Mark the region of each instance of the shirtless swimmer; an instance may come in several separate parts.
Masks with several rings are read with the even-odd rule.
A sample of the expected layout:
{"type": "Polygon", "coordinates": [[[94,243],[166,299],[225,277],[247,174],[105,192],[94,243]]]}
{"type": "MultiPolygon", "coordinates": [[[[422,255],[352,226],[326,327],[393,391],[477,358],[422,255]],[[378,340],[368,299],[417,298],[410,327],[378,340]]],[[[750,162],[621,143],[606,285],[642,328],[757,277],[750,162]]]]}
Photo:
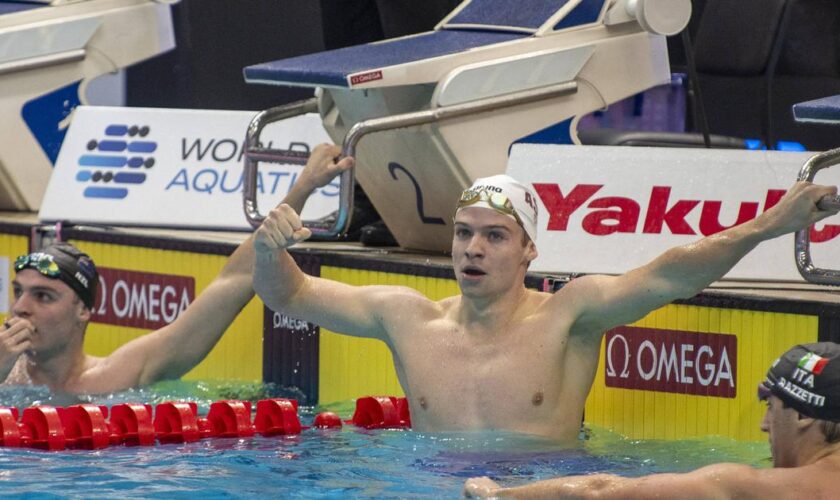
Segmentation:
{"type": "MultiPolygon", "coordinates": [[[[9,385],[34,384],[47,386],[54,393],[79,394],[103,394],[151,384],[160,380],[178,378],[202,361],[246,304],[253,298],[252,278],[254,258],[253,237],[249,237],[233,253],[218,275],[172,323],[125,343],[108,356],[100,357],[86,354],[83,349],[86,328],[91,318],[98,280],[96,268],[90,257],[73,245],[62,243],[19,257],[15,264],[16,274],[12,283],[14,294],[12,313],[0,329],[0,382],[9,385]]],[[[315,148],[299,178],[283,201],[301,209],[312,192],[352,166],[352,160],[333,161],[340,151],[337,146],[324,144],[315,148]]]]}
{"type": "Polygon", "coordinates": [[[505,429],[572,441],[578,434],[585,401],[595,376],[603,333],[611,328],[634,321],[675,299],[693,296],[718,279],[760,242],[801,229],[836,212],[818,210],[815,202],[838,189],[802,182],[795,184],[776,206],[749,222],[667,252],[646,265],[619,276],[593,275],[575,279],[554,295],[526,289],[523,282],[529,264],[536,256],[537,203],[533,192],[510,177],[500,175],[478,180],[461,195],[455,214],[452,260],[461,295],[434,302],[411,288],[391,286],[353,286],[303,274],[285,249],[310,236],[293,209],[285,205],[272,210],[255,234],[254,289],[270,309],[353,336],[380,339],[390,348],[400,383],[408,397],[414,429],[425,431],[505,429]]]}

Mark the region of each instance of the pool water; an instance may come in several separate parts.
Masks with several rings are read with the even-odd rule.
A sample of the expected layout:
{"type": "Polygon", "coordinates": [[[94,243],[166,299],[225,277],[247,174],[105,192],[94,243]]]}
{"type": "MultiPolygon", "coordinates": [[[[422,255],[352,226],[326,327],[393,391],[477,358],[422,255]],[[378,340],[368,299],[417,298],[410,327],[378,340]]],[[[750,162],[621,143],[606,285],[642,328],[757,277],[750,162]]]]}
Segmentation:
{"type": "MultiPolygon", "coordinates": [[[[262,496],[289,498],[369,497],[382,498],[458,498],[465,478],[486,474],[509,486],[560,475],[608,472],[629,476],[668,471],[679,472],[722,461],[735,461],[760,466],[769,466],[767,443],[739,443],[728,439],[710,438],[673,442],[628,440],[596,427],[575,449],[565,449],[540,438],[504,432],[452,433],[428,433],[392,430],[365,431],[348,425],[340,430],[306,430],[298,436],[210,439],[188,444],[147,447],[113,447],[102,450],[48,452],[37,450],[0,448],[0,497],[77,498],[230,498],[262,496]]],[[[84,400],[102,404],[115,404],[128,401],[157,402],[177,400],[194,400],[205,413],[213,401],[237,396],[243,399],[288,396],[275,388],[261,385],[172,382],[146,389],[84,400]]],[[[0,388],[1,404],[25,407],[35,403],[73,405],[38,388],[0,388]]],[[[348,418],[353,413],[353,401],[325,408],[348,418]]],[[[301,422],[307,426],[321,408],[301,408],[301,422]]]]}

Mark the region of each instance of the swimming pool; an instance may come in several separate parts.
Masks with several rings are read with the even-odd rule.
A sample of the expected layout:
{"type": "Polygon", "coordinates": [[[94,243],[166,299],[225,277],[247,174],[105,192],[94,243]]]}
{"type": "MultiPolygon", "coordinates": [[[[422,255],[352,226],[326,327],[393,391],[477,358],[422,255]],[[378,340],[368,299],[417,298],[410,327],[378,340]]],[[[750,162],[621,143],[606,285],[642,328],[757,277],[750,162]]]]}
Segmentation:
{"type": "MultiPolygon", "coordinates": [[[[742,443],[720,438],[678,441],[631,441],[597,428],[575,449],[563,449],[548,441],[518,434],[499,432],[461,433],[425,433],[390,430],[365,431],[347,425],[341,430],[307,430],[298,436],[209,439],[187,444],[146,447],[113,447],[97,451],[44,452],[39,450],[0,448],[0,498],[29,496],[41,498],[114,498],[163,496],[167,498],[232,498],[265,495],[288,498],[361,497],[390,498],[458,498],[465,478],[487,474],[505,484],[514,484],[561,475],[607,471],[628,476],[667,471],[685,471],[714,462],[735,461],[761,466],[769,465],[767,443],[742,443]]],[[[196,401],[205,413],[211,401],[238,395],[278,395],[276,389],[260,385],[172,382],[93,400],[97,403],[114,404],[126,401],[156,402],[173,399],[196,401]]],[[[38,388],[3,388],[0,392],[4,404],[17,397],[17,406],[27,406],[36,402],[60,403],[38,388]]],[[[327,408],[347,418],[352,414],[353,401],[327,408]]],[[[309,425],[317,412],[312,408],[301,408],[301,422],[309,425]]]]}

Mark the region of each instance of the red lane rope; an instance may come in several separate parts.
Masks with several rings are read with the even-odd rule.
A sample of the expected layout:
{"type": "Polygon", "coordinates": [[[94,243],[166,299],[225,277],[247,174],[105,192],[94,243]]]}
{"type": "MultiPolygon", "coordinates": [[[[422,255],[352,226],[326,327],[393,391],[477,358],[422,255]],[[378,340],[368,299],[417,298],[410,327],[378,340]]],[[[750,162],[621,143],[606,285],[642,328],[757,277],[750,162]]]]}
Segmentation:
{"type": "MultiPolygon", "coordinates": [[[[298,401],[291,399],[269,399],[257,401],[255,419],[251,421],[252,405],[249,401],[225,400],[212,403],[206,417],[199,417],[196,402],[167,402],[159,404],[153,409],[150,404],[128,403],[115,405],[110,408],[91,404],[84,404],[67,407],[36,406],[23,409],[22,416],[16,407],[0,407],[0,447],[22,447],[49,450],[80,449],[99,449],[111,446],[150,446],[156,444],[183,443],[212,438],[249,437],[257,433],[264,436],[295,435],[310,427],[301,425],[298,413],[298,401]]],[[[409,428],[411,424],[408,404],[405,398],[378,396],[358,398],[353,418],[345,422],[368,429],[395,428],[409,428]]],[[[322,412],[315,417],[313,426],[319,428],[339,428],[343,425],[339,416],[331,412],[322,412]]]]}

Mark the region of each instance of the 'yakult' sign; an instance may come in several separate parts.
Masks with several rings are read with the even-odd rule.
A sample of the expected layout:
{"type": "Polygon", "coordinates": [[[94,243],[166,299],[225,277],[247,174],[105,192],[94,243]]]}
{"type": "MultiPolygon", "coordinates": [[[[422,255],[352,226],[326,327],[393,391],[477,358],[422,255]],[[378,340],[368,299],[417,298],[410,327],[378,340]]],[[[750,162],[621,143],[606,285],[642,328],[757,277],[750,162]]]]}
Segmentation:
{"type": "MultiPolygon", "coordinates": [[[[539,212],[537,244],[540,252],[530,269],[537,272],[622,273],[645,264],[672,247],[689,243],[754,219],[777,205],[795,180],[802,165],[811,157],[811,153],[726,150],[538,145],[514,145],[506,173],[535,188],[539,212]]],[[[792,234],[762,243],[742,260],[725,276],[734,279],[802,281],[795,265],[792,234]]],[[[811,228],[812,255],[818,268],[840,269],[840,217],[834,216],[811,228]]],[[[821,171],[814,182],[840,186],[840,168],[821,171]]]]}
{"type": "Polygon", "coordinates": [[[700,333],[632,327],[620,327],[607,332],[605,339],[605,357],[604,362],[605,382],[608,387],[732,398],[736,397],[737,365],[737,338],[733,335],[700,333]]]}
{"type": "Polygon", "coordinates": [[[96,302],[93,312],[92,321],[100,323],[148,329],[157,329],[173,322],[189,305],[195,299],[195,282],[192,277],[122,270],[98,267],[100,276],[96,302]]]}

